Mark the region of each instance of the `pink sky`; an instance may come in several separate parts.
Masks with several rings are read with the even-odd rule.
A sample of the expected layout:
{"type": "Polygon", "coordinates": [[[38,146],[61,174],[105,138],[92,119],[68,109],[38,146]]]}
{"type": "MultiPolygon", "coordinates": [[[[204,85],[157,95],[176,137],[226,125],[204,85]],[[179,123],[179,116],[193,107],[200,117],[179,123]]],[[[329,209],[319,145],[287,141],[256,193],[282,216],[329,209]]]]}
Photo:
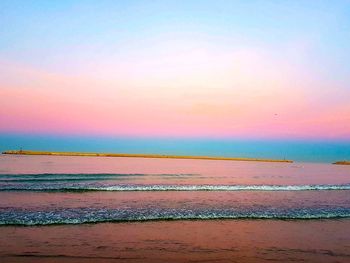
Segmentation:
{"type": "Polygon", "coordinates": [[[293,62],[292,57],[280,59],[265,51],[250,49],[216,51],[209,48],[192,50],[183,50],[164,57],[161,51],[154,53],[148,51],[146,56],[136,60],[130,59],[120,63],[114,60],[99,61],[94,65],[80,65],[74,75],[68,73],[40,69],[29,65],[5,61],[0,63],[1,71],[6,77],[1,79],[0,95],[2,99],[0,111],[1,132],[11,132],[73,134],[191,137],[226,137],[311,138],[348,139],[350,132],[350,104],[345,97],[350,98],[349,92],[338,87],[343,94],[337,94],[337,85],[333,82],[329,83],[308,76],[309,71],[293,62]]]}
{"type": "Polygon", "coordinates": [[[2,6],[3,14],[0,18],[0,24],[7,25],[0,33],[0,133],[20,133],[131,136],[241,138],[273,138],[350,139],[350,24],[348,2],[327,3],[306,1],[297,5],[293,1],[264,3],[260,1],[203,1],[200,5],[195,1],[170,2],[162,1],[119,1],[86,3],[77,1],[59,1],[52,4],[44,2],[15,4],[10,1],[2,6]]]}

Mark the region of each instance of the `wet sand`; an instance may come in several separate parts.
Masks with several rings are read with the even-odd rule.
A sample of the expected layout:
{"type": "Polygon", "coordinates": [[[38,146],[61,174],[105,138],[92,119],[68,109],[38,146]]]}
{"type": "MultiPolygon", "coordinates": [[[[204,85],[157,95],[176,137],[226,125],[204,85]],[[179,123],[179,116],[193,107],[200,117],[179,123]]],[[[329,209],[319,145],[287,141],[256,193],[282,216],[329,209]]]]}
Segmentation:
{"type": "Polygon", "coordinates": [[[65,225],[34,227],[1,227],[0,246],[0,255],[3,262],[206,262],[293,262],[297,261],[310,262],[350,262],[350,219],[336,220],[285,221],[279,220],[233,220],[185,221],[168,221],[133,223],[112,223],[77,225],[65,225]]]}

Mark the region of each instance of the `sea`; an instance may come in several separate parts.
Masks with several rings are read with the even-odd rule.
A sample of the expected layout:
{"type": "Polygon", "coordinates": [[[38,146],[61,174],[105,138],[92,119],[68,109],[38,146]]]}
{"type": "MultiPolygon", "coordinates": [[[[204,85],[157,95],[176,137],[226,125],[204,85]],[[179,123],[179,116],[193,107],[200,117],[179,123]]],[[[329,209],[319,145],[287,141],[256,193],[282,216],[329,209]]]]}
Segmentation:
{"type": "Polygon", "coordinates": [[[350,262],[350,166],[335,165],[324,163],[282,163],[208,160],[102,157],[0,155],[0,262],[350,262]]]}

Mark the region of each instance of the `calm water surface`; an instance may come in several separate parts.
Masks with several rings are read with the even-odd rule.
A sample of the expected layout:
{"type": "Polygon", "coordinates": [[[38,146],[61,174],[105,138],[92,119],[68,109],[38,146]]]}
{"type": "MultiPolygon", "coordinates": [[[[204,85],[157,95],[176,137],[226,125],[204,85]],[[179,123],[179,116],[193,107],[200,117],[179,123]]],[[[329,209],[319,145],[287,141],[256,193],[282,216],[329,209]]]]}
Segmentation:
{"type": "Polygon", "coordinates": [[[197,261],[238,262],[291,261],[322,262],[350,262],[350,167],[307,163],[272,163],[196,160],[90,157],[34,156],[0,156],[0,255],[7,262],[43,262],[92,261],[163,262],[167,260],[179,262],[197,261]]]}

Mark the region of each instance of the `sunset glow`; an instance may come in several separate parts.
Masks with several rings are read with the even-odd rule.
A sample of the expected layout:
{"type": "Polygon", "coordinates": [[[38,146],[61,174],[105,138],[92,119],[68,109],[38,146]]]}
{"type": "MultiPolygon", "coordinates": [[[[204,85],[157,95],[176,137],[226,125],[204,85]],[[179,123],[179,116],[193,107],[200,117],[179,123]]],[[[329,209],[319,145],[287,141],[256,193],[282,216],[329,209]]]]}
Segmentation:
{"type": "Polygon", "coordinates": [[[349,85],[350,53],[349,12],[341,1],[334,4],[304,2],[302,7],[291,1],[282,5],[275,1],[209,2],[204,1],[178,4],[165,1],[95,2],[89,6],[75,1],[58,1],[53,7],[44,2],[36,1],[27,9],[27,2],[14,6],[11,1],[2,1],[0,22],[7,27],[0,30],[0,132],[77,135],[229,138],[350,139],[350,90],[349,85]]]}

